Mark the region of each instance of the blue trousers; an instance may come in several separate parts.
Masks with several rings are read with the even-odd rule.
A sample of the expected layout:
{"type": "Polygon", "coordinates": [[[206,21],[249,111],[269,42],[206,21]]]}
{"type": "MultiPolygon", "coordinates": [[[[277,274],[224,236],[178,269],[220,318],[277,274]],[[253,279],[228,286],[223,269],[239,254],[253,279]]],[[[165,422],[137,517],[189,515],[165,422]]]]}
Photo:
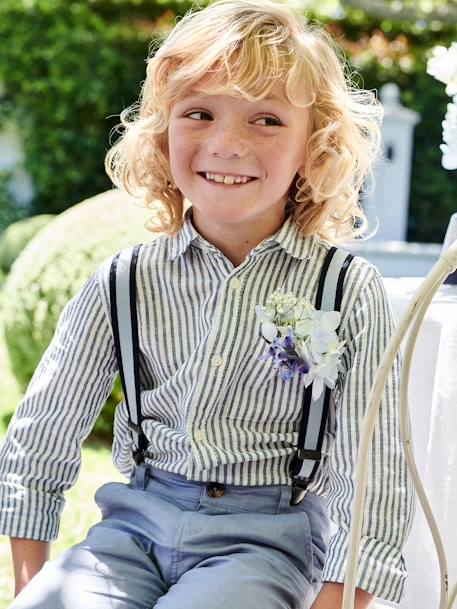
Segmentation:
{"type": "Polygon", "coordinates": [[[86,539],[49,561],[12,603],[10,609],[194,609],[309,609],[320,588],[320,580],[329,534],[329,522],[325,509],[325,500],[309,492],[298,506],[290,506],[291,488],[287,486],[242,487],[228,485],[224,487],[193,481],[141,464],[128,484],[108,483],[97,489],[95,500],[102,512],[102,520],[91,528],[86,539]]]}

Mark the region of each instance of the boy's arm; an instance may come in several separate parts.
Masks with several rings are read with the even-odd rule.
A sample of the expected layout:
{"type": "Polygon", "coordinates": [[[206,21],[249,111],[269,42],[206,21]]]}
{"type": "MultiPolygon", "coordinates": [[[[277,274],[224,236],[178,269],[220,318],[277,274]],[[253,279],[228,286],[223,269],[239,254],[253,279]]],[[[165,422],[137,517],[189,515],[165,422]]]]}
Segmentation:
{"type": "MultiPolygon", "coordinates": [[[[344,360],[344,372],[334,393],[336,437],[330,449],[329,470],[329,490],[327,500],[327,513],[337,528],[328,545],[322,577],[323,582],[344,582],[346,567],[357,455],[363,421],[374,379],[385,349],[393,332],[393,320],[381,277],[375,267],[356,257],[350,267],[346,277],[343,305],[343,321],[339,338],[346,341],[344,360]]],[[[389,375],[382,399],[372,441],[372,447],[367,456],[368,462],[367,491],[363,511],[363,522],[359,553],[359,563],[356,586],[380,598],[399,603],[403,597],[406,572],[402,551],[410,529],[414,512],[414,492],[411,478],[407,470],[400,434],[398,413],[400,356],[397,356],[389,375]]]]}
{"type": "MultiPolygon", "coordinates": [[[[324,582],[321,589],[312,606],[311,609],[341,609],[342,605],[344,585],[336,582],[324,582]]],[[[359,588],[356,588],[355,593],[355,600],[354,609],[367,609],[374,597],[373,595],[359,588]]]]}
{"type": "Polygon", "coordinates": [[[60,316],[54,336],[35,371],[26,393],[11,421],[3,444],[0,448],[0,533],[15,538],[51,541],[57,538],[61,511],[64,504],[64,493],[76,482],[81,464],[81,444],[90,432],[101,409],[112,388],[117,370],[117,365],[109,313],[109,291],[101,287],[107,283],[98,280],[101,273],[97,271],[67,304],[60,316]]]}
{"type": "Polygon", "coordinates": [[[15,582],[15,591],[14,596],[16,597],[34,576],[34,575],[40,571],[43,565],[50,557],[50,542],[40,541],[11,537],[10,540],[13,562],[15,582]]]}

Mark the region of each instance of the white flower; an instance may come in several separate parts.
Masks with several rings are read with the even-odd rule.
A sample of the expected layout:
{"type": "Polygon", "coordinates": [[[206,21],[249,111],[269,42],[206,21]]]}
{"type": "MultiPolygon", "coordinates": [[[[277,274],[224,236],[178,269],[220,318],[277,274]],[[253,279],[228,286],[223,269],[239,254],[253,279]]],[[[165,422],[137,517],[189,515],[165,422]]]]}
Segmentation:
{"type": "Polygon", "coordinates": [[[316,366],[307,373],[304,378],[305,382],[305,387],[308,387],[311,383],[313,384],[312,391],[312,396],[313,400],[317,400],[323,392],[324,388],[324,383],[323,374],[320,373],[319,367],[316,366]]]}
{"type": "Polygon", "coordinates": [[[448,49],[442,46],[437,46],[432,49],[431,56],[427,64],[427,72],[433,76],[438,80],[446,84],[446,93],[453,98],[453,103],[449,104],[446,116],[443,122],[443,137],[444,143],[439,147],[443,153],[442,164],[444,168],[450,170],[457,169],[457,42],[453,42],[448,49]]]}
{"type": "Polygon", "coordinates": [[[437,46],[432,49],[432,54],[427,64],[427,72],[441,82],[445,83],[447,85],[446,92],[451,97],[457,94],[457,42],[453,42],[449,48],[441,46],[437,46]]]}
{"type": "Polygon", "coordinates": [[[261,331],[262,335],[268,342],[272,342],[278,335],[278,331],[277,328],[273,322],[267,321],[268,322],[263,322],[261,325],[261,331]]]}
{"type": "Polygon", "coordinates": [[[266,307],[260,305],[256,305],[258,306],[255,306],[255,312],[257,316],[261,322],[268,321],[269,321],[269,319],[266,313],[266,307]]]}
{"type": "Polygon", "coordinates": [[[332,390],[334,390],[339,371],[341,370],[340,359],[340,353],[333,353],[325,355],[322,362],[310,368],[309,372],[304,376],[305,386],[306,388],[313,382],[312,392],[312,396],[314,400],[318,399],[326,386],[332,390]]]}
{"type": "Polygon", "coordinates": [[[294,332],[295,336],[299,339],[303,339],[309,336],[313,329],[313,320],[309,318],[307,319],[299,319],[296,323],[294,332]]]}
{"type": "Polygon", "coordinates": [[[266,306],[255,306],[255,312],[261,324],[261,334],[270,345],[268,352],[261,357],[262,361],[272,358],[272,368],[287,381],[297,373],[304,375],[306,388],[312,383],[312,394],[314,399],[318,398],[326,386],[333,389],[339,372],[342,368],[340,361],[345,342],[340,342],[336,331],[341,321],[341,313],[336,311],[318,311],[307,299],[297,298],[291,293],[286,293],[280,287],[267,298],[266,306]]]}
{"type": "Polygon", "coordinates": [[[447,111],[444,122],[442,123],[443,127],[443,139],[445,143],[440,146],[443,153],[442,164],[445,169],[452,170],[457,169],[457,103],[450,103],[447,107],[447,111]]]}
{"type": "Polygon", "coordinates": [[[321,323],[324,328],[330,331],[335,331],[340,324],[341,320],[341,313],[338,311],[327,311],[329,312],[324,312],[321,318],[321,323]]]}

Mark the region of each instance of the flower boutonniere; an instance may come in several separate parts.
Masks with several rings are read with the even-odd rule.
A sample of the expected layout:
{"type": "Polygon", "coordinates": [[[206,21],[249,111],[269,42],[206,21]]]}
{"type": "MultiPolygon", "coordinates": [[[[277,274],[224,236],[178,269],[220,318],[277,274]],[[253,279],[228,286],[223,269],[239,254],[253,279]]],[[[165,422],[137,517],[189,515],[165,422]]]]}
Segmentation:
{"type": "Polygon", "coordinates": [[[333,390],[339,371],[342,371],[341,360],[345,341],[340,342],[336,333],[341,320],[341,314],[337,311],[326,312],[318,310],[305,298],[297,298],[291,293],[284,293],[282,288],[278,288],[267,298],[266,306],[257,305],[254,310],[261,323],[260,333],[270,345],[260,359],[266,362],[271,356],[273,369],[285,380],[290,380],[296,373],[304,375],[305,388],[312,384],[312,399],[317,399],[324,389],[324,385],[333,390]]]}

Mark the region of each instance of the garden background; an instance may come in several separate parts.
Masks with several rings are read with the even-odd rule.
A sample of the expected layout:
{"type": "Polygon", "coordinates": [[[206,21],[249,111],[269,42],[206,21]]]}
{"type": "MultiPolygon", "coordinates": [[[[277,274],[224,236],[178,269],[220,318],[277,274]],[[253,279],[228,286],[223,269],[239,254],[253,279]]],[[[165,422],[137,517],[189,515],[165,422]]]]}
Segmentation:
{"type": "MultiPolygon", "coordinates": [[[[0,127],[13,124],[20,138],[24,155],[23,168],[32,180],[35,195],[28,205],[19,205],[11,191],[13,171],[0,171],[0,388],[0,438],[5,432],[8,421],[50,339],[63,306],[104,258],[128,245],[145,239],[143,210],[134,210],[113,194],[94,205],[80,202],[112,188],[102,165],[106,151],[118,136],[119,112],[137,100],[145,73],[145,61],[151,40],[157,40],[171,28],[177,18],[195,5],[187,0],[2,0],[0,7],[0,127]]],[[[421,122],[415,127],[408,230],[408,241],[441,243],[450,215],[456,211],[457,172],[445,172],[441,165],[442,120],[449,100],[442,85],[425,72],[429,49],[438,44],[446,46],[457,39],[457,2],[438,0],[352,0],[348,2],[293,0],[288,3],[303,10],[309,18],[325,22],[344,51],[359,85],[378,90],[386,81],[398,83],[403,104],[421,114],[421,122]]],[[[83,468],[78,484],[69,494],[69,505],[65,508],[60,540],[53,547],[53,554],[81,538],[99,515],[91,499],[96,488],[108,479],[121,479],[110,464],[109,449],[114,406],[122,396],[118,382],[84,449],[83,468]]],[[[6,607],[12,595],[11,569],[4,562],[0,567],[0,607],[6,607]]],[[[8,556],[8,540],[0,537],[0,555],[8,556]]]]}

